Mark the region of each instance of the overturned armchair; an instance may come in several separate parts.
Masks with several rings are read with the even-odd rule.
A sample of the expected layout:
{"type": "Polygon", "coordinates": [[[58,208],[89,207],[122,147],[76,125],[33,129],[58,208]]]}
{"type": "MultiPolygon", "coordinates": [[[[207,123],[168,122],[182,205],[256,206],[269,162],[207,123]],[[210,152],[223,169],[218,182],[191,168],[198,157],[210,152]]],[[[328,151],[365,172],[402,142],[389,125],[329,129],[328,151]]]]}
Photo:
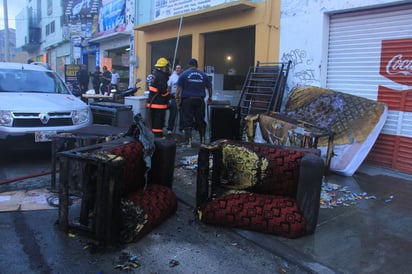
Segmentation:
{"type": "Polygon", "coordinates": [[[172,189],[176,145],[172,140],[155,139],[142,120],[141,116],[135,116],[135,123],[123,137],[118,139],[93,145],[81,147],[58,153],[60,167],[59,190],[59,206],[58,227],[64,231],[74,230],[83,232],[97,241],[100,246],[119,243],[128,243],[137,241],[169,217],[173,215],[177,208],[177,198],[172,189]],[[80,202],[77,208],[71,200],[74,195],[80,198],[80,202]]]}

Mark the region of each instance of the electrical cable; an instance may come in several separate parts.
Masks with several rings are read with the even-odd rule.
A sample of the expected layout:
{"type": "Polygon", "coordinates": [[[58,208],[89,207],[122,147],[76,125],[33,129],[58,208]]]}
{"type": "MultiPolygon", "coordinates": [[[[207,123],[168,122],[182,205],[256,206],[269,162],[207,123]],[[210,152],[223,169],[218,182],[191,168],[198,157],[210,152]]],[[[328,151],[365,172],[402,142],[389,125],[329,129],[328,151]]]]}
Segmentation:
{"type": "MultiPolygon", "coordinates": [[[[37,177],[48,175],[52,173],[51,171],[46,171],[48,172],[42,172],[35,174],[23,176],[14,178],[1,181],[0,180],[0,185],[12,183],[14,182],[23,180],[32,178],[37,177]]],[[[56,173],[60,172],[58,171],[60,170],[56,170],[56,173]]]]}

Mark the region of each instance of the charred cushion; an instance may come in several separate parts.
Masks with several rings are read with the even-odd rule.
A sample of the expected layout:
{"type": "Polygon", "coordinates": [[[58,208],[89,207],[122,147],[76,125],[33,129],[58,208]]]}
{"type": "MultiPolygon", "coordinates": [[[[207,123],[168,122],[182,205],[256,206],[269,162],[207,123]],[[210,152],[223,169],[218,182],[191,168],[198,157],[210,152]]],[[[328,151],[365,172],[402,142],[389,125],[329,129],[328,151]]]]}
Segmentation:
{"type": "MultiPolygon", "coordinates": [[[[302,157],[309,153],[313,153],[313,151],[292,149],[278,148],[274,146],[263,146],[259,144],[247,143],[236,144],[229,141],[222,147],[223,153],[224,168],[230,170],[223,172],[223,176],[225,173],[233,173],[233,177],[243,175],[243,182],[239,179],[240,183],[239,186],[247,186],[247,188],[243,187],[232,187],[232,189],[246,189],[255,193],[283,195],[294,197],[296,194],[299,177],[299,169],[302,157]],[[243,169],[241,172],[236,169],[243,169]],[[241,174],[246,174],[247,176],[241,174]]],[[[226,178],[222,178],[223,183],[226,178]]]]}

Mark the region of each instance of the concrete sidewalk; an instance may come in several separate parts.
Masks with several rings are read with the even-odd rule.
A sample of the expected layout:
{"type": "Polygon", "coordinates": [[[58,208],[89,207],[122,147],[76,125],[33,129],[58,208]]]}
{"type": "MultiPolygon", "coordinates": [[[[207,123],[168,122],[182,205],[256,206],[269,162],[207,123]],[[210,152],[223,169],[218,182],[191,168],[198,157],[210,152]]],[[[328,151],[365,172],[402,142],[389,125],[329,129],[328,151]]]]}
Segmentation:
{"type": "MultiPolygon", "coordinates": [[[[344,177],[332,174],[326,177],[322,203],[316,234],[298,239],[290,239],[248,231],[209,226],[196,221],[193,209],[195,198],[196,170],[181,166],[180,160],[187,156],[196,156],[199,148],[197,144],[190,149],[178,146],[173,188],[179,199],[178,211],[175,215],[138,242],[124,246],[115,246],[103,253],[91,253],[88,248],[90,240],[77,234],[66,234],[58,230],[53,224],[57,219],[57,210],[21,211],[0,213],[0,235],[2,243],[2,252],[0,252],[0,273],[124,273],[115,266],[124,263],[125,257],[136,256],[140,267],[131,270],[138,273],[248,273],[410,273],[412,248],[412,238],[411,234],[412,218],[410,211],[412,207],[412,176],[364,164],[353,177],[344,177]],[[336,203],[332,203],[328,200],[334,195],[336,203]]],[[[36,185],[43,187],[50,184],[50,176],[35,178],[36,185]]]]}
{"type": "MultiPolygon", "coordinates": [[[[344,177],[331,173],[326,176],[322,193],[322,203],[316,233],[312,235],[297,239],[290,239],[243,230],[231,230],[236,234],[260,246],[266,250],[296,265],[301,269],[313,273],[409,273],[412,266],[410,259],[412,252],[412,217],[411,213],[412,203],[412,175],[396,172],[392,170],[370,165],[364,163],[352,177],[344,177]]],[[[194,205],[195,200],[194,180],[191,186],[184,189],[177,183],[175,188],[177,195],[188,204],[194,205]]],[[[188,154],[187,149],[178,148],[178,155],[188,154]]],[[[195,154],[197,149],[192,149],[195,154]]]]}

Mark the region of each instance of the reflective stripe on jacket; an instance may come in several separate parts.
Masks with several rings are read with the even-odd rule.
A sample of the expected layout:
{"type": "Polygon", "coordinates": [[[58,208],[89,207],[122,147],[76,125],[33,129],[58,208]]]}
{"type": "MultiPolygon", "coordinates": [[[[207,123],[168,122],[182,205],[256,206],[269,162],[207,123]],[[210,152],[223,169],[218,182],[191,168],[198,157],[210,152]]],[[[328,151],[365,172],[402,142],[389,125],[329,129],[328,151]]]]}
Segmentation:
{"type": "Polygon", "coordinates": [[[148,102],[146,105],[147,108],[160,109],[166,109],[168,108],[168,104],[156,104],[148,102]]]}

